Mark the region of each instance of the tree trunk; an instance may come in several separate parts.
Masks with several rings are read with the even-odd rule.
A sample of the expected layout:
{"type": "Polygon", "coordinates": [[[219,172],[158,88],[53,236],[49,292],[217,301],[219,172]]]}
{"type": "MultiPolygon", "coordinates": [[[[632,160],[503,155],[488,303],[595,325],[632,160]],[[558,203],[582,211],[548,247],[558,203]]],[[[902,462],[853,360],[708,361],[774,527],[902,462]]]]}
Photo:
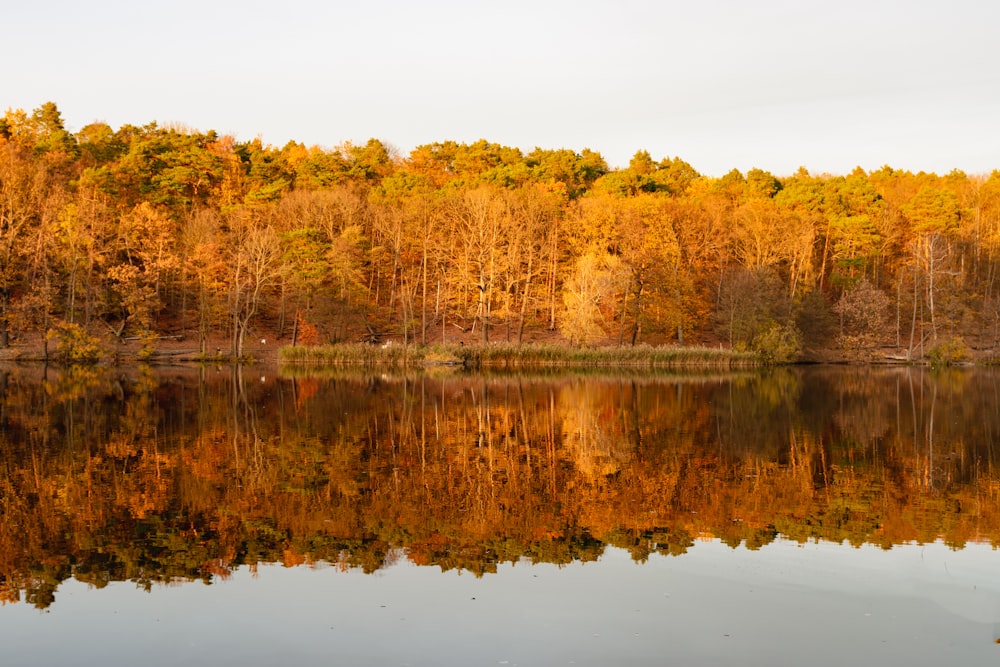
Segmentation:
{"type": "Polygon", "coordinates": [[[0,349],[7,349],[9,346],[9,325],[8,320],[9,298],[9,289],[5,288],[0,291],[0,349]]]}
{"type": "Polygon", "coordinates": [[[422,276],[422,298],[421,321],[421,328],[420,345],[426,345],[427,317],[427,240],[425,237],[421,268],[422,276]]]}
{"type": "Polygon", "coordinates": [[[641,327],[640,321],[641,311],[641,303],[642,293],[644,289],[644,283],[640,281],[638,284],[638,288],[635,297],[635,304],[633,312],[633,318],[631,340],[631,346],[633,347],[637,344],[637,340],[641,327]]]}
{"type": "Polygon", "coordinates": [[[518,344],[523,342],[527,306],[529,301],[532,273],[533,253],[529,253],[527,267],[527,271],[519,316],[519,321],[517,339],[518,344]]]}
{"type": "Polygon", "coordinates": [[[481,265],[480,270],[480,278],[478,287],[479,291],[479,296],[478,313],[481,326],[481,343],[485,345],[488,341],[488,314],[487,291],[487,286],[486,281],[485,270],[481,265]]]}

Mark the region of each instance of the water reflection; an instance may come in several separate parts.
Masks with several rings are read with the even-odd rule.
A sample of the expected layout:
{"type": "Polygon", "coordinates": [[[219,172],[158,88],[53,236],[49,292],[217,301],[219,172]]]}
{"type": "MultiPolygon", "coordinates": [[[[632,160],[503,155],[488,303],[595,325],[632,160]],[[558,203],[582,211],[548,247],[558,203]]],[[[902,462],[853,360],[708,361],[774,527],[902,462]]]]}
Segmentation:
{"type": "Polygon", "coordinates": [[[437,667],[480,665],[802,665],[838,667],[856,663],[918,666],[995,664],[1000,590],[995,574],[995,552],[979,544],[954,552],[943,545],[845,548],[825,542],[801,545],[778,540],[755,552],[714,541],[698,541],[682,559],[655,555],[639,567],[625,551],[608,546],[597,563],[547,564],[503,563],[495,575],[477,578],[415,565],[404,558],[372,575],[320,566],[288,568],[272,565],[237,568],[225,583],[158,588],[152,596],[118,581],[97,592],[72,579],[62,584],[59,603],[42,614],[25,605],[13,605],[0,612],[5,665],[173,666],[178,665],[403,665],[437,667]]]}
{"type": "Polygon", "coordinates": [[[377,375],[279,376],[272,370],[218,368],[127,371],[95,368],[58,371],[16,367],[0,372],[0,596],[45,608],[54,602],[58,586],[69,577],[99,587],[127,579],[147,588],[158,582],[225,579],[240,567],[323,562],[371,573],[399,560],[482,574],[521,560],[558,564],[595,561],[611,546],[626,550],[633,560],[686,553],[698,539],[716,538],[726,545],[756,549],[778,538],[890,546],[941,541],[952,547],[1000,540],[996,445],[1000,429],[1000,375],[991,371],[928,372],[917,369],[787,369],[740,375],[377,375]]]}

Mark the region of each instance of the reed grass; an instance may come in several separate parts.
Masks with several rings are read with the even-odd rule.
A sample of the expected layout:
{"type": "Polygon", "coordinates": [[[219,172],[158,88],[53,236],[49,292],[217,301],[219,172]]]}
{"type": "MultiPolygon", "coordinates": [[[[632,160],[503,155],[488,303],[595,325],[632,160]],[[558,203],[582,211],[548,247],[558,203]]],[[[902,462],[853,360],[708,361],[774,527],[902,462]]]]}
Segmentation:
{"type": "Polygon", "coordinates": [[[543,366],[512,368],[490,368],[468,369],[461,366],[419,366],[401,367],[387,366],[282,364],[278,369],[279,378],[313,379],[341,381],[369,381],[373,376],[386,383],[420,382],[425,380],[433,382],[482,381],[501,384],[512,382],[559,382],[581,378],[602,382],[625,382],[643,384],[657,384],[668,382],[688,385],[715,384],[740,378],[748,380],[759,377],[761,369],[757,367],[685,366],[662,367],[618,366],[543,366]]]}
{"type": "Polygon", "coordinates": [[[494,343],[484,345],[382,346],[358,343],[302,347],[284,347],[278,352],[281,364],[296,365],[417,366],[453,365],[468,368],[495,368],[502,369],[556,367],[616,367],[661,368],[709,367],[717,368],[746,367],[765,365],[758,353],[720,348],[640,345],[629,347],[578,348],[563,345],[494,343]]]}

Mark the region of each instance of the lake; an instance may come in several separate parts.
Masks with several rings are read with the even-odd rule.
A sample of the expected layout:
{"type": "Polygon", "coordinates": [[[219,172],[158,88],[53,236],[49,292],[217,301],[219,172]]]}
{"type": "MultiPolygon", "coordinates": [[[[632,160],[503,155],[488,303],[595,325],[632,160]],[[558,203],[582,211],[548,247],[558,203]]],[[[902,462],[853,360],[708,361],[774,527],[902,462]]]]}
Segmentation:
{"type": "Polygon", "coordinates": [[[487,374],[312,371],[225,367],[136,369],[0,367],[0,639],[5,665],[273,665],[689,665],[994,664],[1000,655],[1000,475],[1000,374],[992,370],[810,367],[748,372],[487,374]]]}

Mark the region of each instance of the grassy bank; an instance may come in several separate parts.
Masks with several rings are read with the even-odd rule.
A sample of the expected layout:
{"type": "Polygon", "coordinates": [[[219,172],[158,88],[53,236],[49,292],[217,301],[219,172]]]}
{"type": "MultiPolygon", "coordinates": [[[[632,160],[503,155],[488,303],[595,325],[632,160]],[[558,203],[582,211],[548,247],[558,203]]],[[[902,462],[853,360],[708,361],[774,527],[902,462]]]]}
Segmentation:
{"type": "Polygon", "coordinates": [[[451,345],[419,346],[351,344],[282,348],[279,353],[279,363],[293,365],[347,365],[408,367],[417,366],[450,365],[474,368],[602,367],[661,368],[704,367],[720,368],[762,366],[762,359],[757,353],[705,347],[653,346],[641,345],[632,347],[585,348],[543,344],[516,344],[498,343],[483,345],[451,345]]]}

